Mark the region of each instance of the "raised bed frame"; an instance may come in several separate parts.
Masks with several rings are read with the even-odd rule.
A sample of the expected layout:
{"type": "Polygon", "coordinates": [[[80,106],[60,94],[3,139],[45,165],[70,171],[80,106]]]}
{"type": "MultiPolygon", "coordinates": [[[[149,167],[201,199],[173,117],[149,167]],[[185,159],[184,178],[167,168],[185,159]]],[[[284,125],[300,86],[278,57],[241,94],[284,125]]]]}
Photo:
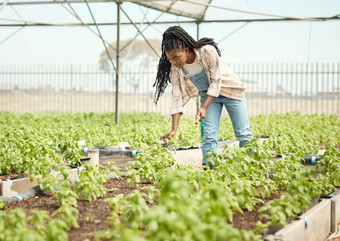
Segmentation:
{"type": "MultiPolygon", "coordinates": [[[[280,229],[273,234],[265,235],[263,240],[267,241],[322,241],[326,240],[330,233],[335,233],[339,232],[340,214],[340,189],[331,195],[319,197],[315,200],[317,204],[312,206],[311,208],[286,226],[280,229]]],[[[11,197],[15,197],[19,193],[27,189],[37,185],[37,179],[35,178],[32,183],[28,178],[22,178],[9,181],[4,181],[0,180],[0,196],[11,197]]],[[[133,157],[139,152],[134,150],[91,149],[91,150],[88,154],[95,163],[99,163],[99,157],[133,157]]],[[[180,150],[173,150],[171,151],[176,160],[181,159],[185,156],[200,162],[202,158],[200,148],[187,148],[180,150]]],[[[75,180],[79,180],[78,176],[79,170],[78,168],[71,168],[71,177],[75,180]]],[[[231,145],[236,143],[227,143],[231,145]]]]}

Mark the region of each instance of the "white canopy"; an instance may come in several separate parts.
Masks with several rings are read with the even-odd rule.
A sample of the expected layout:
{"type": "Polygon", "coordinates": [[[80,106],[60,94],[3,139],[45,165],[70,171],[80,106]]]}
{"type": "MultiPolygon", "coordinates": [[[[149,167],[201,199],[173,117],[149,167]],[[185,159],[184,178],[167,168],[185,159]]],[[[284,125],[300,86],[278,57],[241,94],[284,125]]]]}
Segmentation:
{"type": "Polygon", "coordinates": [[[130,1],[137,4],[150,8],[181,16],[183,16],[193,18],[199,20],[204,20],[204,16],[208,6],[204,4],[211,4],[211,0],[197,0],[197,2],[202,3],[203,5],[195,4],[196,3],[175,0],[167,1],[162,0],[158,1],[149,0],[147,1],[140,0],[138,1],[130,1]]]}

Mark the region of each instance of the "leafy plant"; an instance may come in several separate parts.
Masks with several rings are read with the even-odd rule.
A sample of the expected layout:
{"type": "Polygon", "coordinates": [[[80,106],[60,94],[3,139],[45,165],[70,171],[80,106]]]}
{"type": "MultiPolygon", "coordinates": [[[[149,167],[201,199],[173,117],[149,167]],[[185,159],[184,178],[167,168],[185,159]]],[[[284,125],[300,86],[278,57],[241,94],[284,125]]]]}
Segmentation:
{"type": "MultiPolygon", "coordinates": [[[[102,184],[106,181],[104,174],[113,171],[120,175],[118,168],[111,164],[103,170],[88,163],[81,167],[80,180],[73,192],[69,179],[69,168],[64,167],[64,161],[74,164],[79,161],[81,154],[77,141],[85,139],[87,147],[98,145],[116,145],[121,142],[129,142],[131,148],[140,150],[127,173],[128,184],[138,186],[139,182],[154,183],[154,186],[142,189],[147,193],[137,191],[125,197],[120,194],[107,200],[110,207],[108,222],[110,228],[95,235],[95,239],[136,240],[261,240],[261,230],[270,225],[286,224],[287,218],[296,216],[309,205],[312,199],[322,193],[328,194],[340,185],[339,154],[340,134],[340,119],[338,115],[304,115],[297,113],[262,115],[249,119],[254,137],[269,137],[262,144],[256,139],[251,140],[245,148],[231,148],[225,147],[222,153],[211,151],[206,158],[215,165],[213,170],[204,170],[190,166],[173,165],[174,159],[168,150],[155,145],[159,137],[171,127],[165,116],[149,113],[120,115],[120,126],[113,124],[113,113],[98,114],[90,113],[62,114],[30,114],[18,115],[2,112],[0,116],[0,174],[17,173],[25,173],[32,179],[37,176],[40,187],[47,193],[52,193],[61,206],[53,215],[52,221],[46,214],[33,211],[28,217],[21,211],[0,212],[0,240],[19,240],[23,238],[35,240],[67,240],[67,231],[72,227],[77,227],[76,215],[77,195],[81,198],[90,201],[104,195],[106,191],[102,184]],[[253,231],[238,230],[227,224],[226,220],[232,220],[234,213],[253,209],[255,205],[279,189],[284,193],[279,198],[268,201],[259,212],[269,220],[265,223],[258,223],[253,231]],[[328,151],[321,157],[316,170],[306,170],[301,163],[304,153],[313,153],[326,147],[328,151]],[[53,170],[60,170],[63,178],[57,181],[57,173],[53,170]],[[283,159],[272,160],[277,154],[284,155],[283,159]]],[[[199,143],[199,128],[193,128],[193,117],[185,117],[181,119],[181,128],[170,142],[175,148],[199,143]]],[[[219,139],[228,140],[235,138],[229,118],[222,118],[219,139]]]]}
{"type": "Polygon", "coordinates": [[[0,210],[5,209],[6,206],[3,200],[1,198],[0,200],[0,210]]]}
{"type": "MultiPolygon", "coordinates": [[[[76,219],[75,215],[78,215],[79,213],[78,209],[69,205],[62,205],[51,215],[54,216],[59,216],[60,218],[64,223],[63,222],[63,227],[66,227],[67,232],[68,231],[73,227],[77,228],[79,225],[76,219]]],[[[60,222],[59,224],[61,224],[60,222]]]]}
{"type": "Polygon", "coordinates": [[[79,175],[79,181],[75,186],[75,191],[78,196],[83,199],[91,202],[92,200],[96,200],[97,198],[102,196],[106,194],[106,190],[103,184],[106,180],[105,175],[104,177],[103,171],[100,170],[98,165],[96,165],[91,162],[85,162],[79,175]]]}
{"type": "Polygon", "coordinates": [[[121,227],[121,222],[119,218],[119,214],[120,216],[123,212],[123,206],[126,202],[126,200],[122,198],[125,196],[123,194],[119,194],[114,197],[106,199],[105,201],[109,203],[109,205],[110,211],[109,216],[107,219],[107,224],[114,229],[120,229],[121,227]]]}
{"type": "Polygon", "coordinates": [[[123,214],[124,222],[129,224],[132,228],[137,229],[142,226],[142,221],[146,213],[149,209],[148,205],[146,203],[145,198],[148,196],[144,193],[140,192],[136,189],[134,192],[126,196],[127,202],[123,208],[123,214]]]}
{"type": "Polygon", "coordinates": [[[174,162],[174,158],[168,150],[156,145],[157,146],[145,147],[142,152],[137,154],[135,157],[136,161],[131,164],[127,173],[128,183],[132,185],[133,184],[138,187],[138,182],[149,182],[153,183],[157,178],[157,172],[172,166],[174,162]]]}

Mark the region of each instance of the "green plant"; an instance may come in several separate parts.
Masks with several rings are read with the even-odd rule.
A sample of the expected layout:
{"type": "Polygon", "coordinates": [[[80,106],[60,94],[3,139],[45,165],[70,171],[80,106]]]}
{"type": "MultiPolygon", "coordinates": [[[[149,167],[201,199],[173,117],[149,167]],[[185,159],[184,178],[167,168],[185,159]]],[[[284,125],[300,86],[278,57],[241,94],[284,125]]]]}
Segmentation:
{"type": "Polygon", "coordinates": [[[174,162],[174,158],[168,150],[161,147],[162,146],[155,145],[157,146],[145,147],[142,152],[137,154],[135,157],[136,161],[132,163],[127,173],[128,181],[129,184],[138,186],[138,182],[149,182],[153,183],[157,178],[157,172],[158,172],[172,166],[174,162]]]}
{"type": "Polygon", "coordinates": [[[0,200],[0,210],[5,209],[6,206],[3,200],[1,198],[0,200]]]}
{"type": "Polygon", "coordinates": [[[62,173],[63,179],[58,181],[58,186],[56,190],[54,192],[54,199],[58,201],[59,205],[64,206],[64,205],[69,206],[77,207],[77,195],[71,188],[71,180],[67,179],[70,173],[70,168],[66,166],[61,166],[60,171],[61,175],[62,173]]]}
{"type": "MultiPolygon", "coordinates": [[[[265,136],[269,138],[262,143],[255,139],[251,140],[245,148],[231,148],[225,147],[222,153],[210,152],[207,157],[215,166],[214,170],[203,171],[191,166],[173,165],[174,159],[168,150],[154,145],[160,136],[170,128],[165,116],[149,113],[120,115],[120,126],[113,124],[113,113],[98,114],[90,113],[62,114],[30,114],[18,115],[2,112],[0,116],[0,174],[25,172],[31,179],[38,177],[40,187],[47,193],[54,193],[54,197],[61,206],[54,214],[52,221],[43,213],[33,212],[29,217],[19,211],[0,212],[0,240],[19,240],[23,238],[35,240],[67,240],[67,230],[76,226],[76,196],[91,201],[105,194],[104,181],[108,171],[114,171],[120,176],[118,169],[113,164],[107,165],[104,171],[88,164],[81,167],[80,180],[73,193],[68,177],[70,168],[64,167],[64,159],[70,163],[78,163],[81,153],[77,144],[77,140],[85,140],[88,148],[97,145],[116,145],[120,142],[130,142],[129,148],[141,150],[128,171],[128,183],[137,187],[140,182],[153,183],[152,187],[144,188],[126,197],[119,195],[109,200],[110,212],[108,220],[109,228],[95,235],[95,239],[136,240],[259,240],[263,229],[271,225],[285,224],[288,217],[294,217],[310,204],[311,200],[321,193],[328,194],[340,185],[339,154],[340,134],[340,119],[338,115],[304,115],[297,113],[261,115],[250,119],[252,132],[256,137],[265,136]],[[267,202],[259,212],[269,220],[265,223],[257,223],[256,228],[250,231],[238,230],[227,224],[226,220],[232,220],[234,213],[253,209],[260,199],[268,197],[279,189],[283,192],[280,198],[267,202]],[[317,169],[312,171],[306,169],[300,164],[305,152],[315,153],[319,148],[328,150],[318,163],[317,169]],[[272,160],[272,155],[283,154],[283,159],[272,160]],[[57,181],[57,169],[61,171],[63,178],[57,181]]],[[[191,145],[199,143],[199,128],[193,128],[193,117],[182,117],[181,127],[177,134],[170,142],[176,148],[181,145],[191,145]]],[[[220,140],[227,140],[235,138],[229,118],[222,118],[220,125],[220,140]]]]}
{"type": "Polygon", "coordinates": [[[107,240],[107,239],[121,241],[131,241],[129,240],[138,241],[147,241],[147,239],[142,238],[144,237],[140,237],[141,235],[141,231],[133,229],[124,229],[120,231],[121,230],[116,230],[108,229],[110,230],[105,230],[98,232],[94,235],[94,240],[97,241],[104,239],[107,240]]]}
{"type": "MultiPolygon", "coordinates": [[[[53,212],[52,216],[59,216],[62,221],[66,224],[66,230],[68,230],[68,231],[73,227],[77,228],[79,226],[77,221],[75,215],[78,215],[79,213],[78,209],[69,205],[62,205],[54,212],[53,212]]],[[[65,225],[64,226],[65,228],[65,225]]]]}
{"type": "Polygon", "coordinates": [[[336,188],[340,186],[340,161],[339,159],[340,153],[339,149],[332,147],[324,153],[320,160],[317,164],[316,168],[318,175],[317,180],[320,185],[322,190],[327,194],[331,192],[336,188]]]}
{"type": "Polygon", "coordinates": [[[249,180],[238,179],[234,181],[231,184],[230,188],[233,193],[235,193],[236,197],[237,197],[237,201],[241,208],[246,209],[249,211],[252,211],[255,204],[264,202],[262,200],[256,197],[256,196],[260,196],[259,195],[256,189],[253,185],[253,182],[249,180]]]}
{"type": "Polygon", "coordinates": [[[34,213],[33,216],[27,216],[22,209],[15,209],[11,210],[7,213],[3,211],[0,211],[0,240],[9,241],[17,241],[15,240],[24,241],[35,241],[33,240],[41,241],[45,240],[45,230],[42,223],[48,219],[44,213],[40,211],[41,217],[37,217],[38,213],[34,213]],[[33,227],[29,227],[29,222],[33,223],[33,227]]]}
{"type": "Polygon", "coordinates": [[[77,195],[85,200],[89,201],[96,200],[97,198],[102,196],[106,194],[106,190],[103,184],[106,180],[105,175],[104,177],[103,171],[100,170],[98,165],[96,165],[91,162],[85,162],[79,175],[79,181],[75,186],[75,191],[77,195]]]}
{"type": "Polygon", "coordinates": [[[123,212],[123,206],[126,202],[126,200],[122,198],[125,196],[122,194],[118,194],[117,196],[110,198],[106,199],[105,201],[109,203],[109,205],[110,211],[109,216],[107,219],[107,224],[114,229],[120,229],[121,227],[121,220],[120,222],[119,215],[121,215],[123,212]]]}
{"type": "Polygon", "coordinates": [[[137,229],[141,226],[144,216],[149,209],[148,205],[146,203],[145,198],[148,196],[144,193],[142,193],[137,190],[136,190],[132,193],[127,195],[127,198],[126,196],[127,201],[122,210],[123,212],[123,216],[124,222],[129,224],[132,228],[137,229]]]}
{"type": "Polygon", "coordinates": [[[82,154],[82,152],[79,148],[78,143],[76,140],[64,140],[59,144],[60,148],[60,151],[66,161],[71,165],[75,166],[78,164],[82,154]]]}
{"type": "Polygon", "coordinates": [[[47,240],[50,241],[67,241],[68,239],[68,235],[66,231],[67,230],[69,230],[69,226],[68,226],[67,222],[64,221],[59,219],[54,219],[49,222],[46,227],[47,229],[47,240]]]}

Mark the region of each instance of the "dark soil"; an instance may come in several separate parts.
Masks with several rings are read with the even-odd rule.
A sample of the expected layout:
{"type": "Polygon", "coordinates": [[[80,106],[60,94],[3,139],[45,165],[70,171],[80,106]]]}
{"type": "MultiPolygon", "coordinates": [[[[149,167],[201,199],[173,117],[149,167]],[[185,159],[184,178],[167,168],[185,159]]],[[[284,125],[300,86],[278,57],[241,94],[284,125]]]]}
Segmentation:
{"type": "Polygon", "coordinates": [[[276,193],[272,193],[270,197],[263,200],[265,202],[262,204],[257,204],[255,205],[253,211],[243,210],[243,214],[238,212],[234,212],[233,215],[233,222],[227,222],[233,226],[233,227],[238,229],[253,230],[255,227],[256,222],[260,221],[264,223],[267,221],[264,217],[259,217],[258,210],[263,206],[269,201],[271,200],[280,198],[282,192],[278,192],[276,193]]]}
{"type": "Polygon", "coordinates": [[[319,143],[318,146],[323,147],[327,147],[327,142],[322,142],[324,143],[319,143]]]}
{"type": "MultiPolygon", "coordinates": [[[[108,192],[106,196],[98,199],[92,202],[82,201],[78,201],[78,207],[79,215],[77,216],[77,220],[80,227],[78,228],[72,228],[69,234],[69,239],[73,241],[88,240],[93,240],[93,236],[96,232],[110,228],[106,223],[109,213],[109,208],[108,203],[104,201],[107,198],[112,197],[118,194],[122,194],[126,195],[133,192],[136,189],[128,186],[126,182],[126,178],[121,178],[119,179],[109,180],[104,185],[107,189],[118,188],[118,191],[112,192],[108,192]]],[[[37,196],[34,198],[28,199],[21,201],[17,201],[7,204],[5,211],[17,208],[22,208],[28,216],[31,210],[45,210],[50,216],[59,207],[57,203],[51,195],[37,196]]],[[[256,221],[265,221],[264,219],[258,216],[257,210],[265,204],[257,204],[253,211],[244,211],[244,214],[239,213],[235,213],[233,217],[233,221],[231,224],[236,228],[250,230],[254,229],[256,221]]],[[[279,198],[281,193],[274,193],[271,197],[264,200],[266,202],[272,199],[279,198]]],[[[140,184],[140,187],[150,186],[153,184],[140,184]]],[[[144,190],[140,189],[141,192],[147,192],[144,190]]]]}
{"type": "MultiPolygon", "coordinates": [[[[107,198],[112,197],[118,194],[122,194],[126,195],[130,193],[134,192],[135,188],[127,186],[126,178],[121,178],[119,179],[109,180],[103,185],[109,190],[115,188],[119,189],[114,192],[108,192],[106,196],[98,199],[92,202],[82,201],[78,201],[78,207],[79,214],[77,217],[77,221],[80,227],[78,228],[72,228],[69,232],[69,239],[73,241],[87,240],[93,240],[93,236],[96,232],[110,228],[106,223],[109,213],[109,208],[108,203],[104,201],[107,198]]],[[[36,196],[35,198],[18,201],[7,204],[5,211],[17,208],[22,208],[28,216],[31,210],[45,210],[50,216],[59,207],[57,203],[53,198],[53,196],[47,195],[43,196],[36,196]]],[[[253,211],[244,210],[243,214],[235,212],[233,216],[233,222],[229,222],[234,228],[241,229],[251,230],[255,228],[255,222],[260,221],[265,222],[266,220],[262,217],[258,217],[258,209],[265,204],[256,204],[253,211]]],[[[114,158],[106,157],[101,157],[99,162],[105,166],[105,162],[114,161],[116,165],[120,170],[122,172],[124,172],[134,158],[128,157],[114,158]]],[[[264,203],[268,202],[270,200],[279,198],[282,193],[273,193],[270,198],[264,199],[264,203]]],[[[140,184],[140,187],[150,186],[154,184],[140,184]]],[[[14,176],[7,175],[4,177],[10,178],[18,175],[16,174],[11,174],[14,176]]],[[[144,190],[140,189],[141,192],[147,192],[144,190]]]]}
{"type": "MultiPolygon", "coordinates": [[[[135,189],[128,186],[125,178],[121,178],[107,181],[104,185],[108,190],[114,188],[118,188],[118,191],[112,192],[108,192],[106,196],[98,199],[92,202],[82,201],[78,201],[78,207],[79,215],[77,216],[77,220],[80,227],[78,228],[72,228],[69,234],[69,240],[75,241],[86,240],[92,240],[95,233],[101,230],[104,230],[109,228],[106,223],[107,218],[109,213],[109,208],[108,203],[104,201],[107,198],[115,196],[118,194],[122,194],[126,195],[133,192],[135,189]]],[[[17,201],[7,204],[5,211],[17,208],[21,208],[25,211],[28,216],[30,210],[42,210],[46,211],[51,215],[59,207],[57,203],[53,198],[53,196],[37,196],[34,198],[28,199],[21,201],[17,201]]],[[[140,184],[140,187],[145,187],[153,184],[140,184]]],[[[147,192],[141,189],[140,192],[147,192]]]]}

